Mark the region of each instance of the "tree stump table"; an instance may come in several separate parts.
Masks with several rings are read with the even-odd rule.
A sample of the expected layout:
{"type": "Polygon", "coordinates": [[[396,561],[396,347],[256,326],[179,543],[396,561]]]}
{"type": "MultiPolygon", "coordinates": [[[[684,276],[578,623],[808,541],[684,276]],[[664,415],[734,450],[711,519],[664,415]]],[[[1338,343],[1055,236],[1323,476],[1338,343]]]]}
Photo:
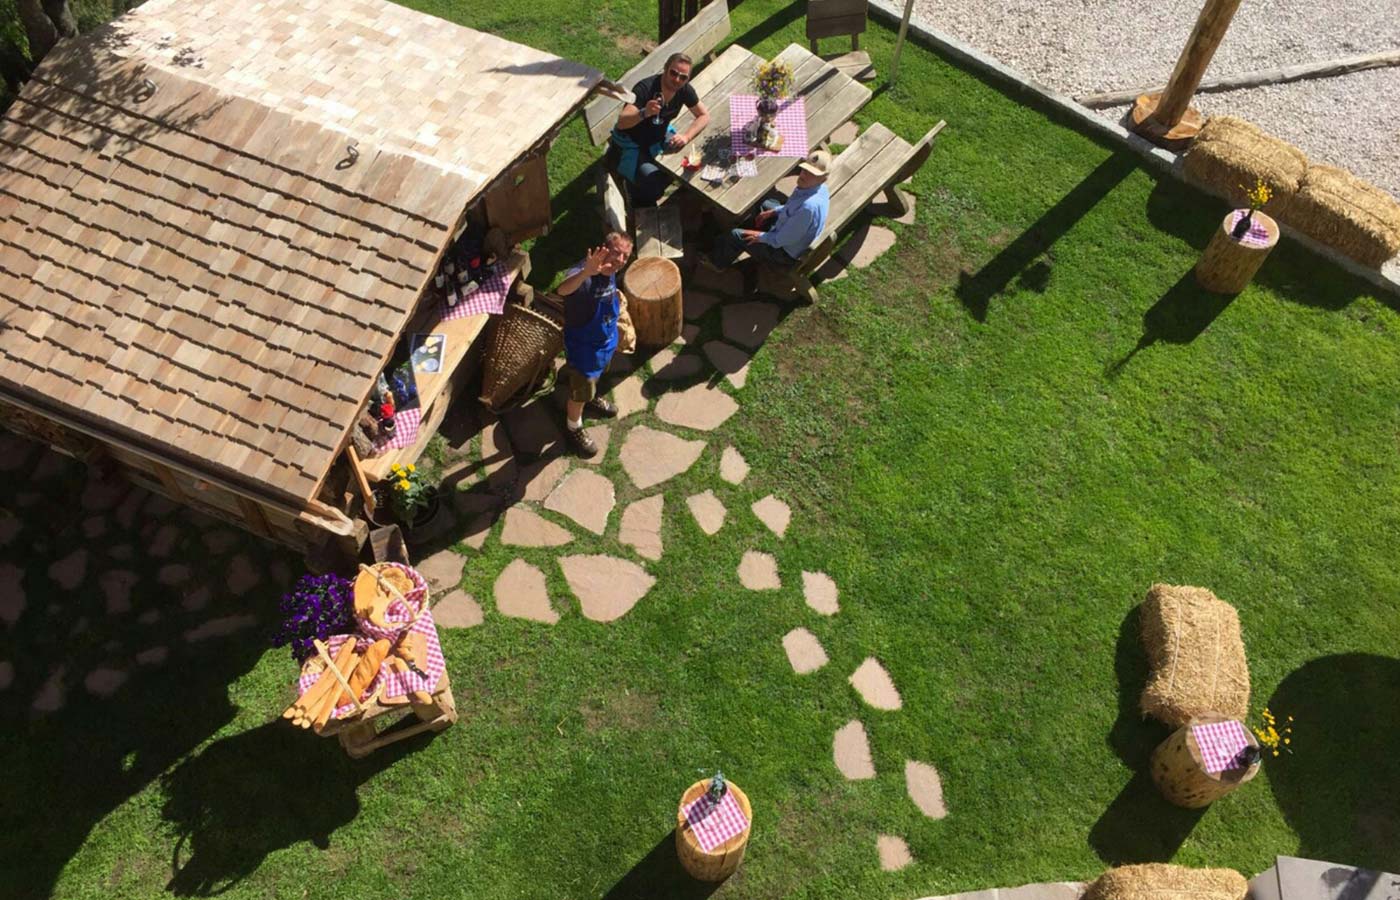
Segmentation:
{"type": "Polygon", "coordinates": [[[666,347],[680,337],[683,323],[682,281],[679,268],[672,260],[661,257],[639,258],[631,264],[623,276],[624,289],[628,298],[628,309],[635,328],[638,347],[666,347]]]}
{"type": "Polygon", "coordinates": [[[1246,211],[1237,209],[1226,215],[1220,227],[1211,238],[1195,268],[1196,280],[1201,287],[1214,293],[1229,294],[1239,293],[1247,286],[1277,243],[1279,236],[1278,224],[1269,216],[1257,210],[1253,215],[1251,225],[1242,238],[1233,237],[1233,229],[1246,211]]]}
{"type": "Polygon", "coordinates": [[[1188,808],[1201,808],[1233,791],[1256,776],[1260,763],[1257,757],[1248,765],[1241,765],[1241,755],[1247,746],[1258,750],[1258,742],[1242,723],[1224,716],[1208,715],[1191,719],[1154,750],[1150,765],[1151,775],[1165,799],[1177,806],[1188,808]]]}
{"type": "Polygon", "coordinates": [[[677,853],[682,865],[691,876],[701,881],[718,882],[730,876],[742,861],[752,828],[752,810],[747,796],[734,783],[727,783],[726,797],[716,806],[708,806],[700,819],[687,815],[687,809],[706,794],[710,781],[706,779],[695,782],[684,792],[679,805],[675,832],[677,853]],[[742,812],[742,829],[738,818],[737,812],[742,812]],[[724,838],[715,844],[715,838],[724,838]]]}

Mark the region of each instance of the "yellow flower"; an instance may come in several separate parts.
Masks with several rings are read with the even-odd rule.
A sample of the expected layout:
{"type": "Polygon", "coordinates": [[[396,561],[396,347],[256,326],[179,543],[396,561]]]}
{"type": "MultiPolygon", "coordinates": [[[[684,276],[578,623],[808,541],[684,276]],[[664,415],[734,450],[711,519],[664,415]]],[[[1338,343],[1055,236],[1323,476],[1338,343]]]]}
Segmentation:
{"type": "Polygon", "coordinates": [[[1286,745],[1291,744],[1291,738],[1284,738],[1283,743],[1286,745]]]}
{"type": "Polygon", "coordinates": [[[406,479],[402,479],[397,482],[396,486],[399,490],[403,491],[407,491],[411,486],[410,482],[406,479]]]}
{"type": "Polygon", "coordinates": [[[416,466],[410,463],[407,467],[407,472],[412,473],[416,471],[416,466]]]}

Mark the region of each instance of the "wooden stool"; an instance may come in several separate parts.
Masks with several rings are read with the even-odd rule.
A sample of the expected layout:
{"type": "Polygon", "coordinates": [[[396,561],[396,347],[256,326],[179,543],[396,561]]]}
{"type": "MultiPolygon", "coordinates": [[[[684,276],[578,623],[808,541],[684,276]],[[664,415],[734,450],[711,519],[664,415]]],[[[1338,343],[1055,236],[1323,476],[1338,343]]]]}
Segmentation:
{"type": "Polygon", "coordinates": [[[1244,214],[1245,210],[1234,210],[1227,214],[1205,249],[1195,269],[1196,280],[1201,287],[1214,293],[1231,294],[1239,293],[1247,286],[1279,240],[1278,224],[1268,215],[1257,210],[1253,215],[1250,229],[1243,239],[1236,239],[1231,234],[1236,223],[1244,214]]]}
{"type": "Polygon", "coordinates": [[[628,309],[635,327],[638,346],[655,347],[668,346],[680,337],[683,323],[682,287],[680,269],[669,259],[658,257],[648,257],[635,260],[623,274],[624,289],[629,300],[628,309]]]}
{"type": "Polygon", "coordinates": [[[752,829],[752,809],[745,793],[731,782],[726,784],[750,824],[742,832],[709,851],[701,848],[685,816],[685,808],[707,791],[710,781],[705,779],[694,783],[683,794],[678,809],[675,833],[677,853],[681,863],[688,873],[698,881],[719,882],[732,875],[742,860],[752,829]]]}
{"type": "MultiPolygon", "coordinates": [[[[1188,808],[1202,808],[1231,792],[1254,777],[1260,767],[1257,761],[1245,769],[1232,769],[1211,773],[1206,771],[1201,751],[1193,731],[1193,726],[1233,721],[1226,716],[1208,715],[1195,718],[1177,730],[1153,751],[1150,764],[1152,777],[1165,799],[1177,806],[1188,808]]],[[[1246,727],[1245,732],[1249,745],[1258,748],[1258,742],[1246,727]]]]}
{"type": "Polygon", "coordinates": [[[426,731],[441,732],[457,721],[458,716],[448,674],[444,671],[428,704],[415,702],[384,704],[377,695],[369,700],[363,713],[343,720],[331,720],[322,731],[322,736],[335,734],[344,750],[351,758],[360,759],[385,746],[426,731]],[[382,730],[375,723],[381,717],[403,712],[406,705],[418,721],[405,725],[400,725],[402,715],[382,730]]]}

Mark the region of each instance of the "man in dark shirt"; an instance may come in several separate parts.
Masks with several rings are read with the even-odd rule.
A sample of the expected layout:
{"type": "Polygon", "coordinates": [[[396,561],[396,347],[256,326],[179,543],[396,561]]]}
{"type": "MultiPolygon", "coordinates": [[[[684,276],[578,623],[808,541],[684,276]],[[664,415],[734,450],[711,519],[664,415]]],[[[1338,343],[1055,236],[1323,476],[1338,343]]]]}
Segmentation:
{"type": "Polygon", "coordinates": [[[583,262],[571,270],[556,291],[564,300],[564,340],[566,364],[560,375],[568,380],[569,393],[566,408],[566,435],[569,445],[580,456],[591,457],[597,454],[598,446],[582,429],[582,417],[585,410],[598,417],[610,418],[618,414],[615,405],[597,395],[597,381],[607,367],[618,344],[618,317],[620,313],[620,300],[615,275],[625,266],[632,251],[632,239],[627,235],[614,232],[607,235],[603,245],[590,251],[583,262]]]}
{"type": "Polygon", "coordinates": [[[669,183],[669,174],[655,162],[655,157],[664,152],[680,150],[709,124],[709,114],[689,82],[693,63],[687,55],[676,53],[666,59],[662,74],[639,80],[634,89],[635,103],[625,104],[612,133],[608,154],[608,165],[625,180],[634,207],[653,207],[669,183]],[[680,113],[683,106],[692,112],[694,120],[684,133],[674,133],[670,124],[680,113]]]}

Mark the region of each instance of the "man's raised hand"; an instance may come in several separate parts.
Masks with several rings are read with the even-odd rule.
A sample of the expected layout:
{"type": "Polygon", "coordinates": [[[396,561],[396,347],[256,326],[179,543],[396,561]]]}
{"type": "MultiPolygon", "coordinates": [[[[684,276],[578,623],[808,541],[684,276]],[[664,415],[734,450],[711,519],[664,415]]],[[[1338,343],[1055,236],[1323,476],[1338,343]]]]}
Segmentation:
{"type": "Polygon", "coordinates": [[[585,275],[591,276],[599,274],[609,257],[609,249],[605,246],[599,246],[590,250],[586,256],[583,269],[585,275]]]}

